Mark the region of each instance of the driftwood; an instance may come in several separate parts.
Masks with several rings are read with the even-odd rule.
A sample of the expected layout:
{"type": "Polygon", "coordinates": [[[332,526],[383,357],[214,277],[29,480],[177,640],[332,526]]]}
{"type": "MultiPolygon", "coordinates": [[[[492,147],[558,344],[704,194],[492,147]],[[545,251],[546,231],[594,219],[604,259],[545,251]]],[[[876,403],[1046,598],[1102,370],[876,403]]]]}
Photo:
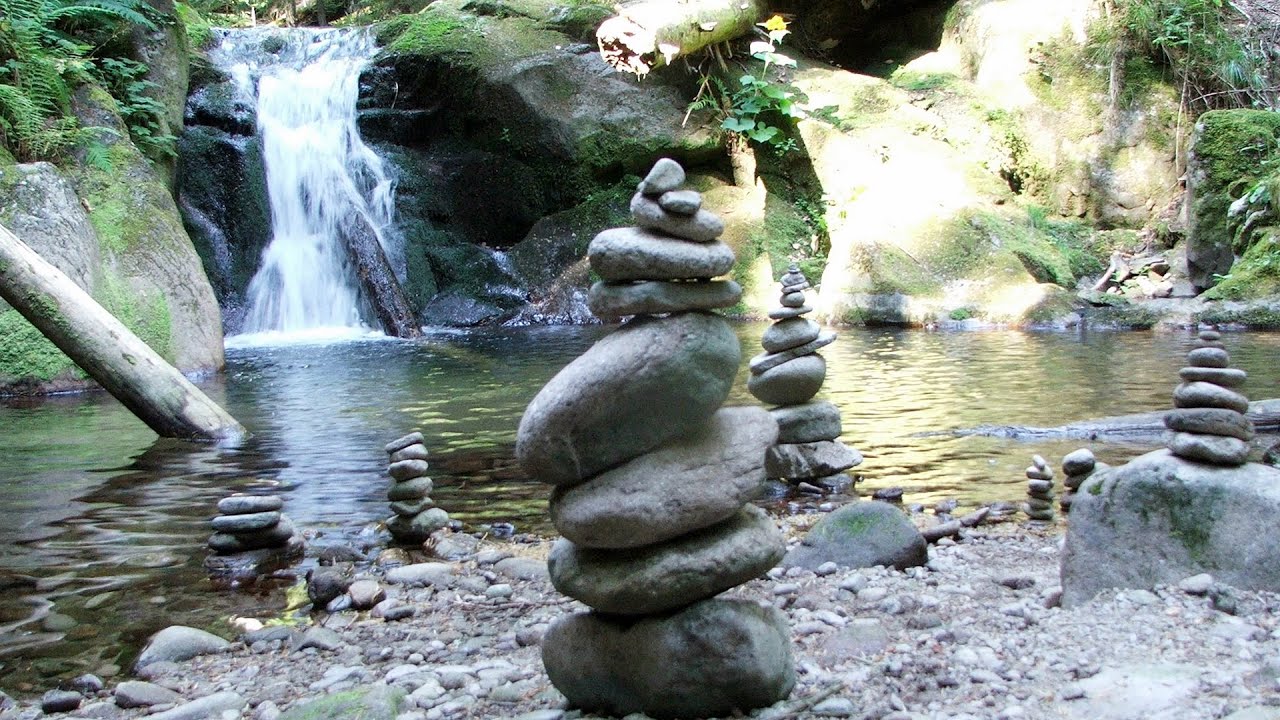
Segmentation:
{"type": "MultiPolygon", "coordinates": [[[[1157,437],[1166,431],[1163,421],[1164,415],[1169,411],[1153,411],[1077,422],[1050,428],[1023,426],[981,426],[937,433],[929,433],[925,435],[985,436],[1032,440],[1037,439],[1078,439],[1101,440],[1112,438],[1117,440],[1150,437],[1157,437]]],[[[1265,433],[1280,433],[1280,398],[1251,402],[1247,415],[1257,431],[1265,433]]]]}
{"type": "Polygon", "coordinates": [[[619,8],[619,14],[604,21],[597,30],[597,39],[602,58],[613,68],[643,76],[655,68],[671,63],[675,58],[688,55],[710,45],[731,40],[749,33],[766,8],[762,0],[688,0],[676,3],[665,0],[642,0],[619,8]]]}
{"type": "Polygon", "coordinates": [[[164,437],[219,440],[237,438],[245,433],[240,424],[183,376],[70,279],[4,227],[0,225],[0,295],[82,369],[154,431],[164,437]]]}
{"type": "Polygon", "coordinates": [[[398,282],[373,229],[361,214],[356,213],[347,221],[342,233],[348,255],[366,297],[373,308],[386,333],[401,338],[415,338],[421,336],[421,330],[414,313],[398,282]]]}

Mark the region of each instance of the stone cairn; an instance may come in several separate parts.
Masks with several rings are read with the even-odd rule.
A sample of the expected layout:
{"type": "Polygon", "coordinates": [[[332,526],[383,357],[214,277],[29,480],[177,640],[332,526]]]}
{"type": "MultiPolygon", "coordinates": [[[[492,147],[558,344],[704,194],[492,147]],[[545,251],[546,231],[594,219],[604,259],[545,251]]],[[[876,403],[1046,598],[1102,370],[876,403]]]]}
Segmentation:
{"type": "Polygon", "coordinates": [[[1060,500],[1060,506],[1064,512],[1069,511],[1074,495],[1087,479],[1091,476],[1098,466],[1093,452],[1087,448],[1082,448],[1065,455],[1062,461],[1062,468],[1064,475],[1064,492],[1060,500]]]}
{"type": "Polygon", "coordinates": [[[816,352],[836,339],[836,333],[822,330],[817,323],[803,317],[813,309],[806,304],[804,291],[811,286],[793,263],[781,279],[781,307],[769,311],[769,317],[775,321],[765,332],[761,341],[765,351],[750,360],[748,391],[762,402],[778,406],[770,411],[779,426],[778,443],[771,447],[766,457],[766,473],[770,479],[783,479],[799,487],[838,492],[847,489],[854,481],[843,472],[863,462],[861,454],[838,441],[842,428],[840,410],[830,402],[812,400],[825,381],[826,369],[825,359],[816,352]]]}
{"type": "Polygon", "coordinates": [[[413,432],[387,444],[384,449],[389,455],[388,475],[395,481],[387,493],[394,515],[385,522],[397,544],[421,544],[434,532],[445,526],[449,520],[447,512],[435,506],[429,495],[433,487],[432,479],[425,475],[429,467],[427,460],[428,452],[424,444],[424,436],[419,432],[413,432]]]}
{"type": "Polygon", "coordinates": [[[1186,460],[1222,466],[1239,466],[1246,464],[1250,448],[1249,441],[1254,437],[1254,426],[1245,414],[1249,406],[1248,398],[1237,391],[1248,377],[1245,371],[1229,367],[1229,356],[1222,343],[1219,332],[1208,330],[1199,334],[1197,346],[1188,353],[1188,366],[1178,371],[1182,382],[1177,386],[1173,396],[1175,408],[1164,416],[1165,425],[1172,433],[1167,446],[1174,455],[1186,460]]]}
{"type": "Polygon", "coordinates": [[[1026,469],[1025,474],[1028,479],[1028,490],[1027,513],[1031,520],[1049,522],[1054,520],[1054,472],[1043,457],[1037,454],[1033,456],[1032,465],[1026,469]]]}
{"type": "Polygon", "coordinates": [[[614,716],[643,712],[657,718],[719,716],[769,705],[787,696],[795,681],[785,617],[770,605],[713,597],[766,572],[784,556],[784,540],[765,512],[748,503],[765,484],[764,456],[777,437],[777,423],[760,407],[722,408],[741,362],[741,349],[730,323],[708,310],[734,305],[742,292],[735,282],[711,279],[728,271],[735,261],[732,251],[718,239],[723,221],[702,208],[699,193],[681,189],[686,175],[676,161],[660,159],[630,202],[635,226],[605,230],[595,237],[587,253],[592,268],[602,279],[589,290],[589,308],[600,318],[635,316],[570,363],[543,388],[527,408],[518,429],[516,455],[525,473],[554,486],[549,512],[562,537],[553,545],[548,565],[554,587],[593,609],[557,619],[543,636],[542,656],[549,678],[576,708],[614,716]]]}
{"type": "Polygon", "coordinates": [[[219,513],[211,522],[214,532],[208,541],[208,547],[218,555],[233,555],[256,551],[283,552],[287,555],[301,554],[302,542],[292,522],[280,512],[284,502],[279,496],[237,494],[221,499],[217,505],[219,513]]]}

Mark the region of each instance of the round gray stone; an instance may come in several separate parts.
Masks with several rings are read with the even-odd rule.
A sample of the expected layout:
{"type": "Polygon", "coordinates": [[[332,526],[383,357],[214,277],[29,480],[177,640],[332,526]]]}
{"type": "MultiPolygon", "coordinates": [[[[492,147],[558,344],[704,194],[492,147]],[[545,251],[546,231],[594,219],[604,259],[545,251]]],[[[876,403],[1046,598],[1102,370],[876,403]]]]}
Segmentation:
{"type": "Polygon", "coordinates": [[[550,553],[548,567],[553,585],[561,592],[602,612],[625,615],[653,614],[677,608],[709,597],[761,575],[776,564],[785,551],[783,537],[767,514],[758,507],[749,504],[730,520],[660,544],[625,550],[603,550],[582,548],[565,539],[557,540],[550,553]]]}
{"type": "Polygon", "coordinates": [[[721,235],[724,230],[723,220],[715,214],[702,208],[689,215],[685,215],[668,212],[657,202],[641,193],[633,195],[630,207],[632,219],[641,227],[667,234],[695,243],[709,243],[721,235]]]}
{"type": "Polygon", "coordinates": [[[749,364],[749,371],[754,374],[759,374],[793,359],[811,354],[835,341],[836,336],[835,332],[821,332],[819,337],[803,345],[775,353],[763,353],[752,358],[749,364]]]}
{"type": "Polygon", "coordinates": [[[411,517],[396,515],[386,521],[387,528],[399,542],[421,542],[427,539],[431,534],[448,524],[449,518],[446,512],[439,508],[431,508],[411,517]]]}
{"type": "Polygon", "coordinates": [[[220,514],[227,515],[250,514],[280,510],[283,506],[283,500],[277,495],[247,495],[237,494],[221,499],[217,504],[217,508],[220,514]]]}
{"type": "Polygon", "coordinates": [[[662,209],[670,213],[683,216],[691,216],[697,213],[702,205],[702,198],[700,193],[692,190],[673,190],[662,194],[657,200],[662,209]]]}
{"type": "Polygon", "coordinates": [[[1085,475],[1093,471],[1096,464],[1096,458],[1090,449],[1086,448],[1081,448],[1065,455],[1062,462],[1062,469],[1065,475],[1070,476],[1076,476],[1085,475]]]}
{"type": "Polygon", "coordinates": [[[656,314],[731,307],[740,300],[742,292],[740,285],[732,280],[719,281],[695,281],[681,282],[659,281],[644,281],[632,283],[612,283],[598,282],[593,284],[588,294],[588,306],[592,313],[600,317],[612,317],[641,314],[656,314]]]}
{"type": "Polygon", "coordinates": [[[842,434],[842,420],[839,408],[827,401],[818,401],[775,408],[769,411],[778,425],[778,443],[805,443],[836,439],[842,434]]]}
{"type": "Polygon", "coordinates": [[[803,403],[811,399],[821,389],[826,373],[826,364],[821,355],[810,354],[786,362],[759,374],[751,374],[748,380],[748,389],[751,394],[765,403],[776,405],[791,405],[803,403]]]}
{"type": "Polygon", "coordinates": [[[1250,401],[1244,395],[1220,386],[1204,382],[1180,383],[1175,389],[1173,397],[1175,407],[1182,408],[1219,408],[1233,410],[1239,413],[1247,413],[1250,401]]]}
{"type": "Polygon", "coordinates": [[[386,598],[386,592],[376,580],[368,579],[362,579],[351,583],[346,592],[350,596],[352,608],[359,611],[369,610],[386,598]]]}
{"type": "Polygon", "coordinates": [[[1051,494],[1055,485],[1051,480],[1033,479],[1028,482],[1028,493],[1034,495],[1046,496],[1051,494]]]}
{"type": "Polygon", "coordinates": [[[765,480],[764,459],[766,450],[775,442],[777,426],[767,412],[758,407],[721,408],[704,426],[623,465],[570,488],[557,488],[549,502],[552,521],[563,536],[582,548],[630,548],[657,543],[721,522],[736,514],[739,508],[758,494],[765,480]]]}
{"type": "Polygon", "coordinates": [[[785,351],[805,344],[818,338],[822,328],[816,323],[805,318],[796,317],[778,321],[765,330],[761,339],[761,345],[767,352],[774,353],[785,351]]]}
{"type": "Polygon", "coordinates": [[[1229,355],[1224,349],[1206,347],[1204,348],[1197,348],[1190,351],[1187,356],[1188,363],[1192,366],[1197,367],[1220,368],[1227,368],[1229,364],[1229,355]]]}
{"type": "Polygon", "coordinates": [[[1255,433],[1252,422],[1244,415],[1236,411],[1217,408],[1185,408],[1168,412],[1164,417],[1165,427],[1177,432],[1233,437],[1245,441],[1251,440],[1255,433]]]}
{"type": "Polygon", "coordinates": [[[606,230],[598,234],[588,247],[588,259],[593,270],[605,281],[662,280],[688,280],[710,278],[725,274],[733,267],[734,253],[729,246],[717,241],[697,243],[671,237],[640,228],[625,227],[606,230]]]}
{"type": "Polygon", "coordinates": [[[924,565],[928,560],[927,543],[905,514],[895,506],[883,502],[871,501],[849,504],[823,517],[787,555],[783,561],[784,566],[814,569],[826,562],[834,562],[841,567],[860,568],[882,565],[903,569],[907,567],[924,565]]]}
{"type": "Polygon", "coordinates": [[[1237,388],[1242,386],[1247,378],[1247,373],[1243,370],[1232,368],[1185,367],[1179,370],[1180,379],[1186,382],[1203,381],[1229,388],[1237,388]]]}
{"type": "Polygon", "coordinates": [[[785,616],[775,608],[748,601],[715,599],[697,603],[670,615],[643,618],[635,622],[586,613],[563,616],[551,624],[541,642],[542,659],[550,680],[575,708],[612,717],[639,713],[658,718],[727,717],[784,700],[796,683],[785,616]]]}
{"type": "Polygon", "coordinates": [[[391,454],[415,444],[421,444],[425,441],[424,437],[421,433],[415,431],[390,442],[384,446],[384,450],[387,454],[391,454]]]}
{"type": "Polygon", "coordinates": [[[404,460],[390,464],[387,471],[392,478],[398,481],[405,481],[425,476],[429,469],[429,465],[425,460],[417,459],[404,460]]]}
{"type": "Polygon", "coordinates": [[[183,701],[182,695],[172,690],[149,682],[137,681],[122,681],[116,687],[113,694],[116,706],[127,709],[145,707],[156,705],[179,704],[183,701]]]}
{"type": "Polygon", "coordinates": [[[1169,443],[1169,449],[1175,455],[1184,459],[1225,466],[1237,466],[1246,464],[1249,452],[1249,444],[1237,438],[1211,435],[1198,435],[1180,432],[1174,433],[1169,443]]]}
{"type": "Polygon", "coordinates": [[[388,499],[392,502],[416,501],[429,496],[433,488],[433,482],[431,478],[425,477],[418,477],[411,480],[395,483],[388,491],[388,499]]]}
{"type": "Polygon", "coordinates": [[[398,515],[408,517],[414,516],[434,506],[434,502],[427,496],[417,500],[391,502],[390,507],[393,512],[398,515]]]}
{"type": "Polygon", "coordinates": [[[279,511],[270,511],[250,514],[226,515],[221,515],[213,518],[211,524],[215,531],[233,534],[239,534],[269,529],[273,527],[279,522],[281,515],[279,511]]]}
{"type": "Polygon", "coordinates": [[[805,296],[803,292],[795,291],[791,292],[784,292],[780,299],[780,303],[783,307],[792,308],[797,308],[805,306],[805,296]]]}
{"type": "Polygon", "coordinates": [[[230,646],[230,642],[209,632],[186,626],[171,626],[160,631],[151,637],[139,655],[134,666],[134,672],[153,663],[162,661],[181,662],[200,655],[225,652],[230,646]]]}
{"type": "Polygon", "coordinates": [[[420,460],[425,461],[429,458],[429,453],[424,445],[418,443],[399,450],[390,455],[389,462],[393,464],[408,460],[420,460]]]}
{"type": "Polygon", "coordinates": [[[778,444],[768,449],[765,460],[765,470],[769,478],[783,478],[793,481],[822,477],[842,472],[861,463],[864,457],[857,451],[833,439],[807,443],[778,444]]]}
{"type": "Polygon", "coordinates": [[[638,186],[638,191],[644,194],[656,196],[679,188],[686,181],[686,173],[679,163],[669,158],[660,158],[638,186]]]}
{"type": "Polygon", "coordinates": [[[517,431],[516,456],[527,475],[553,485],[573,484],[632,459],[668,441],[687,434],[703,424],[727,398],[742,357],[734,329],[725,319],[713,314],[690,312],[663,318],[641,316],[596,343],[549,381],[527,407],[517,431]]]}

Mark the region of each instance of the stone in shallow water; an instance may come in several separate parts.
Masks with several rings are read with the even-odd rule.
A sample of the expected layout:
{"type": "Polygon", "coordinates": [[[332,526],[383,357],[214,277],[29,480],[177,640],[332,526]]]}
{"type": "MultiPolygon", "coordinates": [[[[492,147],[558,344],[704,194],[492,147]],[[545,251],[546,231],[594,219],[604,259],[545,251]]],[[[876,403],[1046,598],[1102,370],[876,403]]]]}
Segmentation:
{"type": "Polygon", "coordinates": [[[421,542],[433,533],[448,524],[449,520],[447,513],[439,508],[431,508],[411,517],[396,515],[386,521],[387,529],[401,542],[421,542]]]}
{"type": "Polygon", "coordinates": [[[667,158],[660,158],[655,164],[636,189],[643,194],[657,196],[670,191],[676,190],[685,183],[686,173],[677,161],[667,158]]]}
{"type": "Polygon", "coordinates": [[[1192,382],[1179,384],[1175,389],[1173,397],[1175,407],[1182,408],[1221,408],[1243,413],[1248,412],[1249,402],[1244,395],[1211,383],[1199,382],[1192,382]]]}
{"type": "Polygon", "coordinates": [[[765,481],[764,466],[765,451],[775,442],[777,427],[766,411],[758,407],[721,408],[704,427],[625,464],[568,489],[557,489],[550,501],[551,520],[563,536],[583,548],[624,548],[655,544],[711,525],[733,516],[743,504],[755,498],[765,481]]]}
{"type": "Polygon", "coordinates": [[[776,408],[769,411],[779,426],[778,443],[804,443],[825,440],[833,440],[839,437],[842,431],[842,419],[839,409],[830,402],[820,401],[776,408]]]}
{"type": "Polygon", "coordinates": [[[664,211],[679,215],[691,216],[698,212],[702,204],[701,194],[692,190],[674,190],[662,194],[658,199],[658,203],[664,211]]]}
{"type": "Polygon", "coordinates": [[[388,475],[398,481],[406,481],[415,478],[425,476],[429,468],[429,464],[426,461],[418,459],[413,459],[392,463],[388,468],[388,475]]]}
{"type": "Polygon", "coordinates": [[[526,474],[540,481],[556,485],[574,484],[634,458],[670,440],[685,435],[702,425],[727,398],[741,360],[739,343],[731,324],[717,315],[690,311],[664,318],[641,316],[601,339],[549,381],[527,407],[517,432],[516,455],[526,474]]]}
{"type": "Polygon", "coordinates": [[[817,323],[804,318],[797,317],[782,320],[771,325],[764,332],[761,339],[761,345],[767,352],[774,353],[785,351],[805,344],[814,340],[820,335],[821,328],[817,323]]]}
{"type": "Polygon", "coordinates": [[[810,354],[792,360],[759,374],[752,374],[748,380],[748,389],[751,394],[763,402],[776,405],[790,405],[803,403],[809,400],[821,389],[826,373],[826,364],[821,355],[810,354]]]}
{"type": "Polygon", "coordinates": [[[413,432],[388,443],[384,446],[384,451],[389,454],[396,452],[415,444],[422,444],[425,440],[421,432],[413,432]]]}
{"type": "Polygon", "coordinates": [[[633,622],[586,612],[562,617],[550,625],[541,644],[543,663],[552,682],[567,698],[572,706],[594,713],[616,716],[642,712],[654,718],[724,717],[772,704],[787,697],[795,682],[786,618],[777,609],[747,601],[718,599],[697,603],[672,614],[649,617],[633,622]]]}
{"type": "Polygon", "coordinates": [[[1233,437],[1245,441],[1251,440],[1255,433],[1252,423],[1247,417],[1233,410],[1217,408],[1184,408],[1168,412],[1163,419],[1167,428],[1178,432],[1233,437]]]}
{"type": "Polygon", "coordinates": [[[223,532],[237,534],[262,530],[274,527],[280,520],[281,514],[277,511],[270,511],[249,514],[223,515],[213,518],[211,525],[216,532],[223,532]]]}
{"type": "Polygon", "coordinates": [[[218,513],[228,515],[250,514],[280,510],[283,506],[283,501],[279,496],[271,495],[241,495],[237,494],[221,499],[217,504],[218,513]]]}
{"type": "Polygon", "coordinates": [[[1186,367],[1179,370],[1180,379],[1186,382],[1204,381],[1228,388],[1237,388],[1243,385],[1247,378],[1247,373],[1241,369],[1229,368],[1186,367]]]}
{"type": "Polygon", "coordinates": [[[682,215],[668,212],[662,208],[660,204],[642,194],[638,193],[632,197],[630,208],[633,220],[641,227],[669,234],[694,243],[708,243],[716,239],[724,230],[723,220],[716,215],[706,210],[698,210],[691,215],[682,215]]]}
{"type": "Polygon", "coordinates": [[[735,281],[684,282],[644,281],[632,283],[612,283],[598,282],[593,284],[588,295],[588,306],[592,313],[600,317],[614,317],[626,315],[671,313],[692,310],[708,310],[733,306],[740,300],[742,289],[735,281]]]}
{"type": "Polygon", "coordinates": [[[793,359],[811,354],[835,341],[836,336],[835,332],[823,332],[815,339],[803,345],[776,353],[763,353],[752,358],[749,364],[749,370],[754,374],[759,374],[793,359]]]}
{"type": "Polygon", "coordinates": [[[776,564],[786,550],[782,536],[764,510],[749,504],[731,519],[708,528],[659,544],[627,550],[596,550],[579,547],[564,539],[555,542],[547,566],[553,583],[557,590],[602,612],[626,615],[658,613],[704,599],[761,575],[776,564]]]}
{"type": "Polygon", "coordinates": [[[398,515],[408,517],[414,516],[434,506],[434,501],[425,496],[419,499],[410,501],[396,501],[390,503],[390,507],[393,512],[398,515]]]}
{"type": "Polygon", "coordinates": [[[690,280],[711,278],[725,274],[733,267],[734,259],[733,249],[721,242],[692,243],[632,226],[602,231],[594,238],[588,248],[588,257],[591,267],[605,281],[660,280],[690,280]]]}
{"type": "Polygon", "coordinates": [[[783,478],[794,480],[822,477],[842,472],[861,463],[864,457],[856,450],[848,447],[838,441],[830,440],[824,440],[815,442],[775,445],[768,450],[765,461],[766,474],[771,478],[783,478]]]}
{"type": "Polygon", "coordinates": [[[1229,364],[1229,355],[1225,350],[1218,348],[1210,348],[1206,347],[1193,349],[1188,353],[1187,358],[1189,365],[1196,367],[1221,368],[1227,368],[1229,364]]]}
{"type": "Polygon", "coordinates": [[[1247,460],[1249,452],[1249,444],[1237,438],[1211,435],[1199,435],[1179,432],[1174,434],[1169,443],[1169,448],[1173,454],[1184,459],[1226,466],[1236,466],[1244,464],[1247,460]]]}
{"type": "Polygon", "coordinates": [[[395,483],[388,491],[388,499],[393,502],[414,501],[427,497],[433,489],[433,482],[431,478],[425,477],[419,477],[407,481],[395,483]]]}
{"type": "Polygon", "coordinates": [[[213,534],[208,543],[209,547],[220,554],[236,553],[253,550],[282,547],[295,535],[295,527],[287,516],[281,515],[278,524],[266,529],[234,534],[219,532],[213,534]]]}

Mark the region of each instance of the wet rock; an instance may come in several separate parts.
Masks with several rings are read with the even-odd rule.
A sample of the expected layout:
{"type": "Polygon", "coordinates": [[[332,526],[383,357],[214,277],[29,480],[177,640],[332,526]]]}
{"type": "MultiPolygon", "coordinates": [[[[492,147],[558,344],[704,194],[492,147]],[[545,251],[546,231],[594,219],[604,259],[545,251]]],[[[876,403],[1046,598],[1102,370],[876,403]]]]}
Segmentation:
{"type": "Polygon", "coordinates": [[[225,652],[230,645],[228,641],[209,632],[186,626],[171,626],[160,631],[151,637],[139,655],[134,665],[135,671],[156,662],[180,662],[200,655],[225,652]]]}
{"type": "Polygon", "coordinates": [[[126,681],[121,683],[115,688],[114,695],[115,703],[122,708],[131,708],[148,707],[156,705],[177,704],[183,701],[182,696],[172,690],[153,683],[140,681],[126,681]]]}

